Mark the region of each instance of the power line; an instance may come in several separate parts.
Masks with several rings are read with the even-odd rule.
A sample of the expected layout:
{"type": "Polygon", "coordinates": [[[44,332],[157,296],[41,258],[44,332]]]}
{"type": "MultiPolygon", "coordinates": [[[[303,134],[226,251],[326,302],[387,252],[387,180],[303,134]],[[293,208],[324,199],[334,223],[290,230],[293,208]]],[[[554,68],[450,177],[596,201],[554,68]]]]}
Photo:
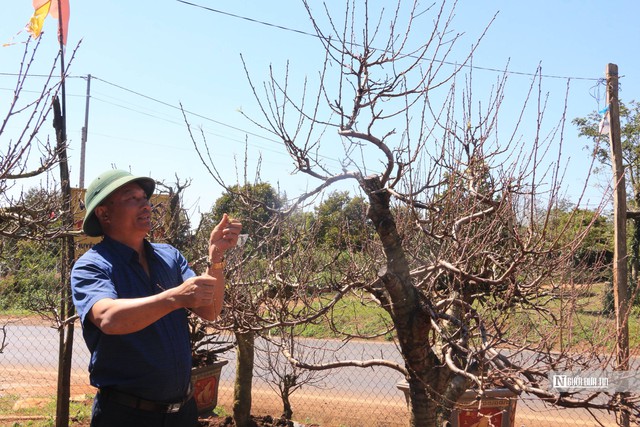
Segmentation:
{"type": "MultiPolygon", "coordinates": [[[[182,108],[172,104],[144,94],[117,84],[113,83],[92,75],[92,79],[99,81],[135,95],[179,111],[183,111],[188,114],[202,119],[252,136],[281,145],[284,143],[278,140],[261,135],[220,121],[182,108]]],[[[318,154],[318,157],[340,164],[340,160],[323,155],[318,154]]],[[[263,149],[267,149],[264,146],[263,149]]],[[[270,150],[270,151],[274,152],[276,151],[270,150]]],[[[148,113],[143,113],[148,115],[148,113]]]]}
{"type": "MultiPolygon", "coordinates": [[[[207,121],[228,128],[238,131],[246,135],[250,135],[260,139],[282,145],[283,142],[272,138],[249,131],[191,111],[142,93],[103,79],[92,74],[92,80],[96,80],[124,91],[178,111],[183,111],[187,114],[207,121]]],[[[97,101],[112,105],[116,107],[131,111],[176,125],[182,124],[170,119],[161,117],[141,110],[97,97],[93,94],[91,98],[97,101]]],[[[237,139],[223,136],[207,130],[208,134],[221,137],[236,142],[244,142],[237,139]]],[[[282,154],[282,152],[266,146],[257,146],[262,150],[269,151],[273,153],[282,154]]],[[[318,157],[330,161],[340,164],[340,160],[338,159],[318,154],[318,157]]],[[[0,72],[0,76],[10,76],[15,77],[21,75],[16,73],[8,73],[0,72]]],[[[30,74],[29,77],[37,77],[46,78],[51,77],[48,75],[30,74]]],[[[76,78],[87,79],[87,76],[70,76],[66,78],[76,78]]],[[[0,87],[0,90],[12,91],[14,88],[4,88],[0,87]]],[[[78,97],[86,95],[70,95],[78,97]]],[[[22,88],[21,91],[31,92],[22,88]]],[[[32,92],[39,93],[37,90],[32,92]]]]}
{"type": "Polygon", "coordinates": [[[132,111],[142,115],[164,121],[168,123],[180,126],[185,124],[165,117],[161,117],[158,115],[142,111],[141,109],[134,108],[129,106],[123,105],[119,103],[103,99],[92,94],[91,99],[97,101],[107,104],[130,111],[132,111]]]}
{"type": "MultiPolygon", "coordinates": [[[[100,81],[106,84],[146,99],[160,104],[189,114],[194,116],[250,135],[273,142],[279,143],[280,141],[270,138],[224,123],[203,115],[187,110],[183,110],[179,107],[175,105],[158,99],[114,83],[107,81],[92,74],[92,79],[100,81]]],[[[0,72],[0,76],[9,76],[16,77],[21,75],[17,73],[8,73],[0,72]]],[[[30,74],[29,77],[51,77],[48,75],[30,74]]],[[[65,78],[81,78],[86,79],[86,76],[72,76],[70,75],[65,78]]],[[[0,88],[3,90],[14,90],[11,88],[0,88]]],[[[123,109],[128,107],[119,106],[123,109]]],[[[104,102],[108,101],[100,100],[104,102]]],[[[23,91],[27,90],[21,89],[23,91]]]]}
{"type": "Polygon", "coordinates": [[[306,32],[302,30],[299,30],[271,23],[248,17],[231,13],[208,7],[189,2],[182,0],[177,0],[178,2],[220,14],[247,21],[279,29],[296,33],[308,36],[319,37],[315,34],[306,32]]]}
{"type": "MultiPolygon", "coordinates": [[[[117,102],[111,101],[92,95],[90,99],[97,101],[140,114],[174,125],[183,126],[185,122],[180,122],[167,117],[161,117],[160,115],[143,111],[141,109],[127,106],[117,102]]],[[[220,134],[206,129],[202,129],[206,134],[215,136],[230,141],[241,143],[245,143],[245,141],[225,135],[220,134]]],[[[262,150],[271,152],[277,154],[283,155],[284,153],[281,151],[264,145],[260,146],[254,143],[255,144],[249,144],[256,146],[262,150]]],[[[163,145],[151,143],[147,144],[161,146],[163,145]]],[[[264,139],[271,141],[280,142],[262,137],[264,139]]],[[[171,148],[180,148],[173,146],[167,146],[171,148]]],[[[329,160],[338,161],[335,159],[327,158],[329,160]]],[[[101,135],[105,137],[109,135],[101,135]]],[[[113,138],[113,135],[108,137],[113,138]]]]}
{"type": "Polygon", "coordinates": [[[158,99],[127,88],[92,75],[92,79],[94,79],[122,90],[160,104],[176,110],[183,111],[191,115],[211,122],[243,133],[273,142],[280,143],[282,142],[280,141],[236,127],[214,119],[182,108],[170,103],[158,99]]]}
{"type": "MultiPolygon", "coordinates": [[[[322,39],[320,35],[293,28],[280,25],[245,16],[232,13],[182,0],[175,0],[178,2],[215,13],[250,22],[281,30],[322,39]]],[[[569,79],[574,80],[598,81],[600,78],[573,76],[565,76],[549,74],[530,73],[515,71],[510,71],[502,69],[465,64],[463,67],[473,69],[494,72],[523,76],[534,77],[540,77],[565,80],[569,79]]],[[[459,67],[461,64],[435,59],[430,60],[452,66],[459,67]]],[[[352,43],[352,45],[359,46],[358,44],[352,43]]],[[[420,14],[427,12],[423,10],[420,14]]]]}
{"type": "MultiPolygon", "coordinates": [[[[177,2],[218,14],[277,29],[311,37],[322,39],[320,35],[282,25],[276,24],[250,17],[233,13],[183,0],[176,0],[177,2]]],[[[521,76],[550,78],[552,79],[598,81],[602,79],[601,77],[566,76],[551,74],[544,74],[516,71],[511,71],[500,68],[490,67],[485,67],[474,65],[466,64],[462,67],[473,69],[521,76]]],[[[460,68],[461,64],[442,60],[432,59],[432,61],[460,68]]],[[[0,73],[0,75],[10,76],[14,76],[17,74],[5,73],[0,73]]],[[[83,76],[66,76],[69,78],[87,78],[83,76]]],[[[31,75],[37,77],[50,77],[46,75],[31,75]]],[[[416,17],[425,13],[427,9],[416,15],[416,17]]],[[[353,45],[358,46],[358,44],[352,43],[353,45]]],[[[619,76],[620,79],[625,76],[619,76]]]]}
{"type": "MultiPolygon", "coordinates": [[[[15,77],[23,76],[25,74],[15,73],[0,72],[0,76],[4,76],[15,77]]],[[[50,78],[53,76],[49,74],[28,74],[29,77],[50,78]]],[[[86,76],[82,76],[66,75],[65,78],[67,79],[76,78],[85,79],[88,77],[86,76]]]]}

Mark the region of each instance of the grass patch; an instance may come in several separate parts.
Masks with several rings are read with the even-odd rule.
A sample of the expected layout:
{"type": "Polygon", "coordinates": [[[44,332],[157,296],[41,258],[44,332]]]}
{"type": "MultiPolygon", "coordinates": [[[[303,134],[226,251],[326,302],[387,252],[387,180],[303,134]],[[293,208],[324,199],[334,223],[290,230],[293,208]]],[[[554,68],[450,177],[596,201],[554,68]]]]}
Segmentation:
{"type": "MultiPolygon", "coordinates": [[[[575,306],[575,315],[572,323],[567,325],[567,330],[572,333],[567,337],[569,345],[577,346],[590,344],[611,350],[615,348],[615,339],[616,323],[615,316],[603,314],[603,305],[607,289],[607,285],[603,283],[594,285],[586,292],[580,295],[575,306]]],[[[640,337],[638,336],[639,324],[638,313],[637,308],[630,313],[629,320],[629,344],[631,348],[637,347],[640,343],[640,337]]]]}
{"type": "MultiPolygon", "coordinates": [[[[545,344],[550,350],[571,347],[575,349],[586,348],[598,348],[609,351],[615,347],[615,318],[602,312],[607,286],[604,282],[594,285],[560,289],[551,296],[543,296],[531,303],[542,306],[546,311],[534,311],[531,307],[514,309],[506,313],[494,311],[485,313],[487,324],[491,324],[491,320],[504,323],[501,327],[511,336],[531,344],[540,344],[543,339],[549,339],[545,344]]],[[[300,337],[320,339],[329,339],[344,338],[342,334],[388,340],[393,339],[393,332],[387,332],[391,327],[391,320],[389,314],[365,296],[347,296],[337,303],[333,310],[325,316],[310,324],[297,326],[294,333],[300,337]]],[[[629,332],[630,348],[640,347],[640,307],[634,307],[629,318],[629,332]]],[[[314,304],[314,309],[318,309],[322,303],[314,304]]]]}
{"type": "MultiPolygon", "coordinates": [[[[550,350],[557,350],[569,348],[580,349],[601,349],[605,351],[610,351],[615,348],[615,341],[616,321],[614,317],[602,313],[604,297],[607,290],[607,284],[601,283],[582,288],[578,287],[562,289],[555,293],[554,298],[542,297],[537,301],[531,302],[542,305],[546,312],[529,309],[512,310],[507,315],[505,323],[509,331],[509,336],[523,339],[532,344],[542,344],[550,350]]],[[[640,311],[636,306],[629,317],[629,343],[631,349],[640,345],[640,324],[639,317],[640,311]]]]}
{"type": "MultiPolygon", "coordinates": [[[[372,301],[354,296],[349,296],[340,300],[333,309],[327,315],[312,323],[298,326],[295,330],[295,335],[308,338],[325,339],[341,338],[347,335],[358,337],[368,337],[389,340],[393,339],[393,333],[388,332],[392,325],[390,316],[386,311],[372,301]]],[[[320,303],[316,303],[314,309],[320,308],[320,303]]]]}
{"type": "Polygon", "coordinates": [[[0,316],[3,317],[27,317],[36,315],[33,311],[25,309],[17,308],[6,308],[1,310],[0,311],[0,316]]]}
{"type": "MultiPolygon", "coordinates": [[[[7,395],[5,396],[0,396],[0,426],[23,427],[50,427],[55,425],[56,403],[55,397],[43,398],[21,399],[18,395],[7,395]],[[25,407],[14,410],[15,404],[22,399],[26,404],[25,407]]],[[[72,426],[88,425],[88,421],[91,415],[92,402],[92,398],[89,397],[81,401],[71,401],[69,410],[70,424],[72,426]]]]}

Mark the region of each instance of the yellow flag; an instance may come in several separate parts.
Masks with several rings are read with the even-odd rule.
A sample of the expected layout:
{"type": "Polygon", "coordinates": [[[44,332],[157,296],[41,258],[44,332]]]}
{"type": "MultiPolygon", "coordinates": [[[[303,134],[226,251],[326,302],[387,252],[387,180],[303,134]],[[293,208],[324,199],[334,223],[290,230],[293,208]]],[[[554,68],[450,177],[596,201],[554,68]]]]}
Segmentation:
{"type": "Polygon", "coordinates": [[[35,11],[26,28],[33,38],[38,38],[41,34],[45,18],[49,14],[61,24],[58,27],[58,35],[62,37],[62,41],[66,46],[70,11],[69,4],[69,0],[33,0],[33,6],[35,11]]]}
{"type": "Polygon", "coordinates": [[[51,0],[47,0],[42,4],[38,7],[36,7],[35,11],[28,24],[27,25],[27,30],[34,38],[38,38],[42,31],[44,21],[49,12],[51,5],[51,0]]]}

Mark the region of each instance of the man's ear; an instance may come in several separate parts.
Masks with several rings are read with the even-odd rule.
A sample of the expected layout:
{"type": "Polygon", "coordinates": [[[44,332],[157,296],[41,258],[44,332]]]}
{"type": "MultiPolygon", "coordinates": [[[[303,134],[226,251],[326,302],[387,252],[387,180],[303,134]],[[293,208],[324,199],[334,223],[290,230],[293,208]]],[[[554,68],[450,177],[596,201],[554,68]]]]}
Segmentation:
{"type": "Polygon", "coordinates": [[[108,220],[108,210],[106,206],[102,205],[99,205],[101,206],[97,206],[94,210],[94,213],[100,222],[108,220]]]}

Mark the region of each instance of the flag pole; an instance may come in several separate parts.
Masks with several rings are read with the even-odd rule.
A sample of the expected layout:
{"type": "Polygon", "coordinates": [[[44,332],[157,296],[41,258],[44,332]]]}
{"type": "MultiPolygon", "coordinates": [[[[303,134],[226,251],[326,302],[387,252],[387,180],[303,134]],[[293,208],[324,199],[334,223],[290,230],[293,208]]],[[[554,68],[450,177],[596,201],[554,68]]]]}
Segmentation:
{"type": "Polygon", "coordinates": [[[64,48],[64,42],[65,38],[63,22],[63,12],[61,8],[61,0],[53,0],[57,1],[58,7],[58,39],[60,52],[61,64],[61,101],[62,123],[62,134],[66,143],[66,94],[65,73],[64,48]]]}
{"type": "MultiPolygon", "coordinates": [[[[59,352],[56,414],[55,427],[69,427],[71,369],[74,328],[74,308],[71,296],[70,281],[70,272],[75,255],[74,238],[66,234],[62,239],[62,245],[60,269],[60,318],[58,326],[59,338],[59,352]]],[[[63,22],[69,10],[62,11],[61,0],[51,0],[57,1],[58,11],[58,35],[60,58],[61,82],[61,103],[57,96],[53,98],[54,122],[54,127],[56,131],[57,151],[59,158],[60,178],[63,209],[62,223],[63,229],[70,230],[73,226],[73,219],[71,209],[71,189],[67,154],[66,113],[66,75],[64,53],[65,29],[63,22]]]]}

